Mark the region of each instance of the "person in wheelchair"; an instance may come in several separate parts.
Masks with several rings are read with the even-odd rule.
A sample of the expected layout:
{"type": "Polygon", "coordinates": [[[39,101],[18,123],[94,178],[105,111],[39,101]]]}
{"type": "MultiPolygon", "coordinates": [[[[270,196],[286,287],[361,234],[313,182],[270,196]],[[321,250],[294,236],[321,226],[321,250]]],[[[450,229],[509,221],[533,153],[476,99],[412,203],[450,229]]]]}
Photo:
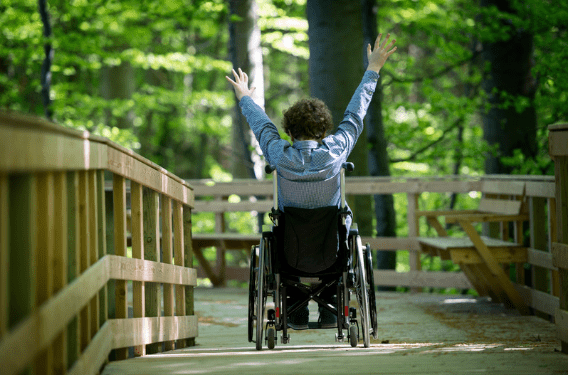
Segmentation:
{"type": "MultiPolygon", "coordinates": [[[[314,98],[300,100],[284,112],[283,128],[292,140],[292,144],[281,138],[276,127],[261,107],[256,104],[251,97],[256,87],[248,88],[248,75],[240,69],[232,71],[235,80],[225,77],[232,84],[242,112],[255,136],[268,163],[276,168],[278,175],[278,209],[283,212],[286,208],[311,209],[330,207],[340,208],[340,171],[354,147],[364,125],[363,121],[376,86],[380,70],[388,58],[398,48],[394,46],[395,40],[389,41],[390,33],[381,44],[382,33],[376,39],[373,50],[370,44],[367,48],[368,66],[361,81],[347,107],[343,119],[334,134],[326,135],[334,128],[330,112],[322,101],[314,98]]],[[[289,326],[295,329],[308,329],[309,312],[307,303],[288,319],[289,326]]],[[[327,309],[320,307],[320,328],[335,327],[337,317],[327,309]]],[[[321,298],[331,304],[335,304],[335,287],[320,293],[321,298]]],[[[323,260],[312,269],[324,269],[333,263],[333,259],[323,260]]],[[[346,238],[351,224],[351,212],[347,207],[349,214],[346,218],[346,238]]],[[[292,304],[301,297],[293,293],[289,297],[292,304]]]]}

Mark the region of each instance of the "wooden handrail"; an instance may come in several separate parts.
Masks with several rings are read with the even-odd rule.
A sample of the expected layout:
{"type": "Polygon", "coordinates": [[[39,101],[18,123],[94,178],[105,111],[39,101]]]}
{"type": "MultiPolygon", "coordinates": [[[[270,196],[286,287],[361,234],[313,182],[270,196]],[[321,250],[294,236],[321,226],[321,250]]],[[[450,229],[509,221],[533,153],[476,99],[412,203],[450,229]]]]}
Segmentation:
{"type": "Polygon", "coordinates": [[[191,210],[194,204],[194,190],[188,183],[151,161],[105,138],[63,127],[40,118],[0,110],[0,308],[0,358],[4,373],[15,374],[30,368],[79,374],[96,373],[106,361],[110,351],[114,349],[116,358],[127,358],[129,347],[134,347],[135,355],[141,355],[163,342],[171,342],[170,348],[183,347],[197,337],[197,320],[193,310],[193,287],[197,285],[196,270],[192,268],[191,229],[191,210]],[[168,257],[160,262],[160,211],[164,220],[169,217],[172,224],[161,231],[175,237],[168,257]],[[132,213],[137,219],[127,234],[127,195],[131,195],[132,213]],[[159,284],[172,291],[171,298],[160,301],[159,284]],[[112,195],[105,195],[105,174],[112,175],[112,195]],[[133,281],[133,299],[128,298],[127,281],[133,281]],[[132,258],[127,256],[127,238],[132,238],[132,258]],[[109,287],[108,280],[114,280],[114,294],[109,287]],[[128,310],[132,303],[134,317],[129,318],[128,310]],[[162,302],[167,313],[160,317],[162,302]],[[66,356],[66,347],[72,348],[66,356]]]}

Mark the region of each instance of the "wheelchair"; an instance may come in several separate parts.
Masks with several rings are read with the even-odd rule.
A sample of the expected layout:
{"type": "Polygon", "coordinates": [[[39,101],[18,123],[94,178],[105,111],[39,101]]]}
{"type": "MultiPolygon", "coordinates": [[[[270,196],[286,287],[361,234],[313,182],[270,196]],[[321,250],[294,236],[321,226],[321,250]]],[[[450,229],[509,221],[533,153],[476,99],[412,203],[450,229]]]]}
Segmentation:
{"type": "Polygon", "coordinates": [[[344,163],[340,172],[341,192],[341,207],[326,207],[314,209],[285,208],[283,213],[277,208],[278,190],[276,167],[266,166],[266,173],[273,173],[273,187],[274,205],[270,214],[273,225],[264,226],[260,244],[252,247],[250,262],[250,270],[248,312],[248,342],[255,342],[257,350],[262,350],[264,343],[269,350],[274,348],[277,342],[277,332],[281,331],[281,344],[290,343],[288,318],[311,301],[317,302],[319,309],[326,309],[337,317],[336,327],[322,327],[316,322],[308,322],[308,329],[336,329],[335,342],[347,342],[355,348],[361,340],[365,348],[370,347],[370,335],[377,339],[377,314],[371,252],[369,244],[363,245],[355,223],[347,233],[346,220],[349,214],[345,201],[345,173],[354,169],[353,163],[344,163]],[[325,291],[334,293],[335,288],[335,306],[321,296],[325,291]],[[289,306],[287,297],[292,292],[301,297],[289,306]],[[359,309],[350,306],[350,299],[355,297],[359,309]],[[271,297],[275,306],[267,309],[267,301],[271,297]]]}

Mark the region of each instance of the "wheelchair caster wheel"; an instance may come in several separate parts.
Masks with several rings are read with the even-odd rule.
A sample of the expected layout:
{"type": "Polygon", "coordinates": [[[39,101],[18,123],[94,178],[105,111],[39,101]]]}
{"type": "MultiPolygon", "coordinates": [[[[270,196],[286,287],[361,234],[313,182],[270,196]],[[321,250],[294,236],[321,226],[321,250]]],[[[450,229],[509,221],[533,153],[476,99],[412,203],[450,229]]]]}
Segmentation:
{"type": "Polygon", "coordinates": [[[355,325],[351,325],[349,329],[349,339],[351,347],[356,347],[358,342],[358,333],[357,326],[355,325]]]}
{"type": "Polygon", "coordinates": [[[281,342],[282,344],[286,344],[290,342],[290,336],[288,333],[286,337],[283,335],[281,337],[281,342]]]}
{"type": "Polygon", "coordinates": [[[344,340],[343,334],[342,337],[341,335],[340,337],[338,333],[336,333],[335,336],[335,341],[338,342],[342,343],[344,340]]]}
{"type": "Polygon", "coordinates": [[[267,345],[269,350],[274,349],[275,345],[275,336],[276,336],[274,327],[269,327],[267,330],[267,345]]]}

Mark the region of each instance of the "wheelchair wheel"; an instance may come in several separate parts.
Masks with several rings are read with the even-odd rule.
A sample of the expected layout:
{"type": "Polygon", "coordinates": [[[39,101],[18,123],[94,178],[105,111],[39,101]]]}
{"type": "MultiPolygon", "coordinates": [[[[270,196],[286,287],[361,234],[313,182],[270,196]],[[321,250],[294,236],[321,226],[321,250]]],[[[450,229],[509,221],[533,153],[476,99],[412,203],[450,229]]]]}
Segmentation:
{"type": "Polygon", "coordinates": [[[358,332],[357,327],[355,324],[351,324],[349,330],[349,339],[351,347],[356,347],[358,342],[358,332]]]}
{"type": "Polygon", "coordinates": [[[375,340],[378,338],[377,313],[376,302],[375,287],[373,270],[372,255],[371,250],[369,244],[366,244],[365,252],[366,272],[366,279],[369,285],[368,292],[370,313],[371,333],[375,340]]]}
{"type": "Polygon", "coordinates": [[[269,327],[267,330],[267,345],[270,350],[274,349],[275,345],[276,334],[275,329],[274,327],[269,327]]]}
{"type": "Polygon", "coordinates": [[[368,292],[369,285],[366,280],[366,272],[364,256],[364,249],[361,242],[361,237],[357,235],[355,244],[356,268],[356,284],[355,286],[358,303],[360,307],[360,317],[364,347],[368,348],[370,345],[370,310],[368,292]]]}
{"type": "Polygon", "coordinates": [[[248,342],[253,342],[253,337],[255,314],[256,291],[257,255],[259,248],[258,246],[254,246],[251,251],[250,268],[249,290],[248,313],[248,342]]]}
{"type": "Polygon", "coordinates": [[[267,286],[265,282],[266,274],[265,270],[268,251],[268,239],[263,237],[261,241],[261,245],[259,251],[258,265],[257,278],[256,283],[257,281],[256,310],[256,349],[261,351],[263,342],[263,331],[265,306],[267,297],[267,286]]]}

